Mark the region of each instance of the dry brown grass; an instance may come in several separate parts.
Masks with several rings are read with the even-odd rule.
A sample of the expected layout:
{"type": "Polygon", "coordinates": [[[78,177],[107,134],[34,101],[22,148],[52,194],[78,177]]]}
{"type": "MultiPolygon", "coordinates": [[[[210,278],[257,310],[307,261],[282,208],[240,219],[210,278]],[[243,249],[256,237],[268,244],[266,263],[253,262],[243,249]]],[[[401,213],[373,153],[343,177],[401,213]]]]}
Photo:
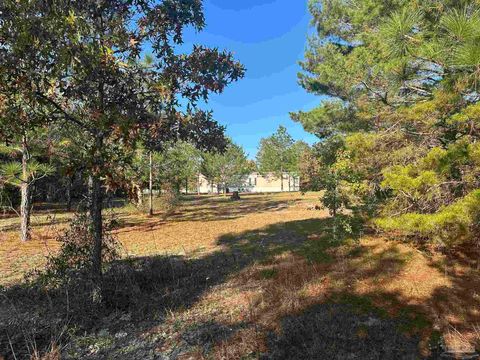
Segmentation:
{"type": "MultiPolygon", "coordinates": [[[[317,201],[318,194],[245,195],[241,202],[230,202],[227,198],[214,196],[194,198],[184,202],[175,215],[165,221],[159,216],[150,217],[122,209],[119,213],[121,226],[117,232],[126,253],[132,256],[147,256],[163,254],[179,254],[190,259],[203,259],[233,250],[252,255],[252,261],[229,274],[226,279],[207,288],[191,306],[171,310],[162,324],[149,330],[153,333],[169,333],[169,340],[157,351],[162,351],[181,341],[183,335],[192,325],[213,323],[232,330],[230,336],[216,340],[209,354],[205,354],[200,346],[181,356],[186,359],[218,358],[235,359],[268,351],[268,333],[281,333],[283,317],[300,314],[319,303],[346,303],[359,310],[407,320],[398,331],[421,338],[420,346],[423,353],[427,355],[429,342],[435,332],[441,333],[452,348],[464,350],[479,342],[480,306],[480,273],[474,265],[478,254],[457,249],[446,255],[421,251],[411,245],[375,236],[364,236],[357,244],[350,241],[325,246],[326,212],[307,210],[307,205],[317,201]]],[[[53,232],[47,228],[36,228],[33,242],[20,244],[14,232],[10,231],[2,233],[0,253],[0,283],[8,283],[19,279],[24,272],[41,263],[43,254],[56,249],[57,245],[52,239],[53,232]]],[[[362,328],[357,331],[359,341],[369,337],[368,331],[362,328]]]]}
{"type": "MultiPolygon", "coordinates": [[[[237,332],[233,337],[218,344],[214,351],[220,359],[236,359],[242,354],[265,348],[265,339],[268,331],[281,332],[281,318],[301,313],[316,304],[326,302],[345,302],[358,306],[361,311],[384,310],[388,316],[407,319],[407,325],[399,331],[421,337],[420,350],[424,355],[428,355],[429,342],[436,331],[443,334],[448,347],[456,351],[470,351],[478,340],[475,324],[480,323],[478,311],[480,303],[476,295],[480,290],[479,284],[466,282],[453,274],[449,276],[438,269],[438,259],[431,259],[410,246],[380,238],[369,237],[362,239],[358,247],[359,256],[348,256],[346,247],[335,249],[335,261],[329,264],[311,263],[301,256],[288,252],[276,256],[270,261],[255,264],[245,269],[225,283],[205,295],[188,313],[183,322],[198,321],[198,314],[202,313],[207,318],[232,327],[242,322],[255,325],[237,332]],[[442,292],[448,296],[442,297],[442,292]]],[[[369,336],[360,329],[359,336],[369,336]]]]}
{"type": "MultiPolygon", "coordinates": [[[[153,217],[140,213],[132,208],[122,208],[112,211],[118,215],[121,226],[116,232],[124,248],[125,255],[136,256],[144,256],[164,254],[180,254],[211,251],[218,248],[217,239],[224,235],[258,229],[268,225],[284,221],[291,221],[314,218],[319,216],[318,212],[306,210],[306,204],[317,201],[319,194],[308,194],[304,196],[297,193],[286,193],[271,195],[245,195],[241,202],[232,202],[226,196],[207,196],[195,197],[183,203],[173,216],[164,221],[162,214],[157,214],[153,217]]],[[[54,237],[64,226],[71,214],[55,213],[39,213],[33,217],[33,240],[26,243],[20,243],[18,232],[14,229],[18,224],[18,218],[0,219],[0,286],[20,280],[26,272],[44,264],[46,255],[57,251],[59,246],[54,237]]]]}

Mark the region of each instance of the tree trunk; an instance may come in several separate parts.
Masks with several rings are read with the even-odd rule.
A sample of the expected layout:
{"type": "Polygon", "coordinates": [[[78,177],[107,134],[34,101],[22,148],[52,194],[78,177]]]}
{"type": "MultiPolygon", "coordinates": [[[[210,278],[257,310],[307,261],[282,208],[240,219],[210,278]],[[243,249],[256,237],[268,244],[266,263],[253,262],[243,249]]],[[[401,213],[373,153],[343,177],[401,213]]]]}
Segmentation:
{"type": "Polygon", "coordinates": [[[103,236],[102,195],[101,184],[101,180],[98,175],[89,175],[89,207],[92,226],[92,233],[94,242],[92,256],[92,271],[95,278],[100,279],[102,275],[102,258],[103,236]]]}
{"type": "Polygon", "coordinates": [[[30,219],[31,221],[31,202],[32,198],[31,193],[31,188],[30,175],[28,172],[28,166],[29,156],[26,136],[24,136],[22,140],[22,180],[20,188],[21,192],[21,205],[20,209],[21,219],[21,241],[29,241],[31,238],[30,219]]]}
{"type": "Polygon", "coordinates": [[[31,204],[30,187],[28,183],[21,183],[21,206],[20,210],[21,216],[21,241],[29,241],[31,238],[30,222],[31,214],[31,204]]]}
{"type": "Polygon", "coordinates": [[[153,163],[152,152],[150,152],[149,155],[149,215],[152,216],[153,214],[153,163]]]}
{"type": "Polygon", "coordinates": [[[143,206],[143,197],[142,186],[140,185],[134,184],[136,192],[137,200],[137,207],[139,207],[139,208],[143,206]]]}
{"type": "Polygon", "coordinates": [[[47,184],[45,199],[46,202],[48,203],[53,202],[53,191],[54,193],[53,186],[51,184],[47,184]]]}
{"type": "Polygon", "coordinates": [[[281,170],[280,168],[281,172],[281,192],[285,191],[284,190],[284,186],[283,181],[284,170],[283,166],[284,164],[283,155],[281,155],[280,162],[281,170]]]}
{"type": "Polygon", "coordinates": [[[102,301],[101,285],[102,271],[102,267],[103,231],[103,217],[102,213],[103,205],[102,182],[100,172],[103,167],[103,163],[101,155],[101,150],[103,146],[103,140],[101,136],[95,138],[94,159],[94,165],[90,172],[88,180],[89,190],[89,214],[90,216],[93,241],[92,262],[92,273],[94,284],[95,285],[92,293],[92,297],[94,302],[98,303],[102,301]]]}
{"type": "Polygon", "coordinates": [[[185,180],[185,195],[188,195],[188,176],[185,180]]]}

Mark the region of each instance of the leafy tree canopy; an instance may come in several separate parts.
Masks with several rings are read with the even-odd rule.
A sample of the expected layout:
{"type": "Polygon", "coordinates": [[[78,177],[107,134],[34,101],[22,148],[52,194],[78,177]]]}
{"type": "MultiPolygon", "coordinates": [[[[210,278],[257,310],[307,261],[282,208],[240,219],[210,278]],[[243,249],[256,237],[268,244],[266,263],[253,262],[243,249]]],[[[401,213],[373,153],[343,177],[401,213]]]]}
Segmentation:
{"type": "Polygon", "coordinates": [[[201,166],[201,172],[211,183],[215,183],[225,187],[226,186],[236,186],[243,178],[243,177],[252,171],[252,166],[247,157],[242,147],[229,140],[228,144],[224,152],[206,152],[203,154],[201,166]]]}
{"type": "Polygon", "coordinates": [[[257,156],[257,165],[260,172],[265,173],[273,173],[280,177],[284,172],[298,173],[298,166],[301,153],[309,146],[305,143],[300,141],[299,142],[295,142],[284,126],[280,126],[275,133],[269,137],[261,139],[257,156]]]}

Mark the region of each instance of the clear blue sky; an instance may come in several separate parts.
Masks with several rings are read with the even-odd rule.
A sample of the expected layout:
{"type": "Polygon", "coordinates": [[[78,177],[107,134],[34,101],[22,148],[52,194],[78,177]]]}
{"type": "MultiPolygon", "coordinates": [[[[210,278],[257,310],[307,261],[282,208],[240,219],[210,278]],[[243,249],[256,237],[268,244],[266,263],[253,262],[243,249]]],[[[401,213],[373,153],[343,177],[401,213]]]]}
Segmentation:
{"type": "Polygon", "coordinates": [[[206,108],[213,109],[215,119],[227,127],[227,133],[237,143],[244,147],[250,158],[255,158],[260,138],[268,136],[274,132],[279,125],[284,125],[295,139],[312,143],[316,141],[315,137],[303,131],[302,127],[289,119],[289,112],[310,109],[318,105],[321,99],[305,92],[297,83],[297,74],[300,68],[297,62],[303,58],[309,25],[310,16],[307,10],[307,0],[204,0],[207,27],[199,34],[189,31],[185,34],[185,45],[190,46],[195,43],[232,51],[237,59],[243,63],[247,70],[245,78],[231,85],[223,94],[212,96],[206,108]]]}

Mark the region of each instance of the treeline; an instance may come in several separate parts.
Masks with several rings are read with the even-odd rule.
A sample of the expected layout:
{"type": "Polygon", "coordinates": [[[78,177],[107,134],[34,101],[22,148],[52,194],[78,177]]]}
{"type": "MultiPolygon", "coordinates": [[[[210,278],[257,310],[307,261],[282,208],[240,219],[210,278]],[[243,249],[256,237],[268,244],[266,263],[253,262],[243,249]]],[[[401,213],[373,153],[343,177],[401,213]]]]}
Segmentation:
{"type": "Polygon", "coordinates": [[[221,150],[213,151],[205,151],[195,146],[192,142],[186,141],[167,142],[162,150],[150,151],[144,148],[137,149],[127,176],[131,181],[131,190],[130,199],[140,207],[143,205],[143,196],[148,188],[148,194],[166,192],[170,191],[177,195],[181,192],[190,193],[197,193],[201,174],[212,184],[237,184],[243,176],[255,170],[255,164],[248,160],[244,149],[226,137],[225,145],[221,150]]]}
{"type": "Polygon", "coordinates": [[[270,136],[261,139],[258,148],[258,152],[255,160],[250,160],[243,147],[237,144],[230,138],[225,138],[225,144],[220,151],[204,151],[188,141],[173,141],[165,143],[162,149],[154,151],[150,151],[144,147],[138,147],[125,177],[131,180],[131,190],[130,199],[139,206],[143,200],[142,194],[151,186],[155,193],[170,189],[177,193],[183,191],[187,193],[197,193],[201,175],[203,176],[210,186],[210,192],[225,192],[228,187],[241,187],[244,183],[247,176],[255,171],[261,174],[272,174],[282,180],[281,185],[282,191],[288,183],[283,181],[286,173],[292,176],[303,176],[306,169],[302,168],[303,158],[306,154],[310,154],[312,150],[308,144],[302,141],[295,141],[284,126],[279,126],[275,133],[270,136]]]}
{"type": "Polygon", "coordinates": [[[341,209],[349,209],[380,230],[390,231],[421,241],[430,241],[445,247],[478,239],[480,208],[480,152],[479,137],[480,111],[478,85],[480,78],[480,8],[477,1],[377,1],[365,0],[354,2],[341,0],[327,1],[315,0],[309,6],[316,32],[309,40],[299,79],[301,86],[311,93],[327,96],[320,106],[311,111],[294,113],[291,117],[320,139],[314,154],[306,158],[312,176],[325,190],[324,201],[334,214],[341,209]]]}
{"type": "MultiPolygon", "coordinates": [[[[302,173],[301,160],[304,153],[311,151],[307,143],[294,140],[284,127],[280,126],[274,134],[261,140],[256,161],[249,160],[243,148],[221,133],[216,140],[222,142],[221,146],[205,150],[190,139],[178,139],[166,141],[159,146],[148,147],[140,138],[139,142],[129,155],[128,161],[117,163],[103,189],[106,196],[126,199],[140,208],[146,208],[146,195],[171,191],[177,195],[181,193],[197,193],[201,175],[217,192],[243,184],[246,176],[254,172],[273,174],[281,179],[281,174],[287,173],[293,176],[298,176],[302,173]]],[[[88,190],[84,168],[77,162],[72,163],[73,154],[67,154],[75,149],[68,140],[57,133],[55,127],[46,126],[42,128],[44,136],[37,136],[28,143],[29,159],[28,163],[29,191],[28,207],[31,212],[35,203],[40,206],[51,207],[58,203],[58,208],[71,212],[84,204],[88,197],[88,190]],[[53,144],[51,138],[58,135],[60,140],[53,144]]],[[[0,156],[0,204],[5,212],[12,212],[20,207],[23,197],[21,191],[22,161],[22,149],[12,144],[1,146],[3,152],[0,156]]],[[[152,203],[149,212],[153,213],[152,203]]]]}

